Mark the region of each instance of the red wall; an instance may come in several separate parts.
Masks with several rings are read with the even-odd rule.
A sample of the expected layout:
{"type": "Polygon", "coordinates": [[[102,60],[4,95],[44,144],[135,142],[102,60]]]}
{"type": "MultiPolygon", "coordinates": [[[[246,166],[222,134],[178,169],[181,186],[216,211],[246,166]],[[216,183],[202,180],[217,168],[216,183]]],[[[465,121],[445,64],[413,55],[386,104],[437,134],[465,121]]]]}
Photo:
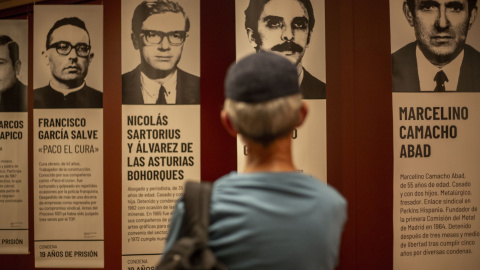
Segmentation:
{"type": "MultiPolygon", "coordinates": [[[[328,182],[342,193],[349,201],[348,220],[343,237],[339,269],[383,270],[392,268],[393,244],[393,141],[391,89],[389,13],[388,1],[382,0],[359,1],[349,0],[326,0],[326,36],[328,93],[327,102],[327,162],[328,182]]],[[[236,168],[236,140],[228,136],[220,124],[219,114],[223,101],[223,79],[227,68],[235,59],[235,25],[234,0],[201,0],[201,142],[201,174],[204,181],[212,181],[236,168]]],[[[86,1],[71,0],[67,1],[44,1],[48,4],[72,2],[104,3],[104,66],[104,130],[105,174],[104,178],[105,236],[105,269],[121,269],[121,92],[121,53],[120,0],[86,1]]],[[[27,255],[0,255],[0,269],[34,269],[34,253],[27,255]]],[[[30,18],[30,38],[32,38],[33,21],[32,6],[0,11],[0,18],[30,18]]],[[[30,156],[29,192],[30,210],[30,249],[33,253],[33,162],[30,156]]],[[[30,110],[30,140],[33,136],[30,110]]],[[[32,80],[32,67],[30,67],[30,83],[32,80]]],[[[33,146],[31,140],[29,144],[31,151],[33,146]]],[[[31,94],[29,101],[32,106],[31,94]]]]}

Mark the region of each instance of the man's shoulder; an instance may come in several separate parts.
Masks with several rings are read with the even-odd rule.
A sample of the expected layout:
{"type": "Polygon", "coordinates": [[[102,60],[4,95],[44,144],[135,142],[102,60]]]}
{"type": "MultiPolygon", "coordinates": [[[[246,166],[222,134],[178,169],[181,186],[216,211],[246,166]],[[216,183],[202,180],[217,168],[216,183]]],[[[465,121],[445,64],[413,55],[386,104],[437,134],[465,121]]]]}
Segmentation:
{"type": "Polygon", "coordinates": [[[34,89],[33,93],[34,101],[34,108],[48,108],[57,107],[58,101],[59,100],[63,98],[63,94],[57,91],[53,90],[53,87],[52,89],[48,83],[47,85],[39,88],[34,89]]]}
{"type": "Polygon", "coordinates": [[[98,90],[88,86],[89,85],[85,85],[82,89],[83,92],[84,90],[87,94],[95,96],[103,96],[103,92],[102,92],[98,90]]]}
{"type": "Polygon", "coordinates": [[[3,95],[22,96],[23,96],[27,94],[27,86],[17,79],[17,80],[12,87],[11,87],[4,92],[3,95]]]}
{"type": "Polygon", "coordinates": [[[19,80],[17,80],[18,89],[21,91],[27,91],[27,85],[26,85],[19,80]]]}
{"type": "Polygon", "coordinates": [[[347,203],[344,197],[335,189],[316,178],[309,175],[294,172],[276,173],[270,173],[266,172],[260,173],[237,173],[233,172],[223,176],[215,181],[213,186],[214,193],[218,194],[214,196],[219,199],[223,198],[222,194],[238,194],[238,196],[248,200],[260,194],[266,193],[279,195],[286,191],[292,192],[303,197],[311,199],[311,203],[316,203],[344,211],[346,208],[347,203]],[[247,190],[256,191],[253,193],[249,192],[245,193],[247,190]]]}
{"type": "Polygon", "coordinates": [[[50,92],[54,92],[53,87],[52,89],[48,83],[46,86],[41,87],[34,89],[34,95],[39,95],[46,94],[50,92]]]}
{"type": "Polygon", "coordinates": [[[0,111],[5,112],[24,112],[28,111],[27,96],[28,92],[27,90],[27,86],[17,79],[13,86],[6,90],[2,93],[0,93],[1,98],[0,103],[0,111]]]}
{"type": "Polygon", "coordinates": [[[27,85],[24,84],[19,80],[17,80],[16,86],[17,84],[18,97],[19,95],[20,99],[24,99],[26,100],[28,94],[28,90],[27,85]]]}
{"type": "Polygon", "coordinates": [[[464,48],[464,56],[460,71],[459,81],[457,87],[457,91],[462,92],[480,92],[480,52],[471,46],[466,44],[464,48]]]}
{"type": "Polygon", "coordinates": [[[464,49],[465,53],[465,59],[473,60],[475,61],[470,61],[474,64],[478,66],[480,66],[480,61],[478,61],[480,58],[480,52],[471,46],[467,44],[466,44],[464,49]]]}
{"type": "Polygon", "coordinates": [[[398,50],[391,55],[393,72],[399,71],[401,69],[409,68],[412,66],[416,66],[417,63],[416,58],[416,42],[411,42],[398,50]]]}
{"type": "Polygon", "coordinates": [[[304,99],[325,99],[326,97],[326,84],[320,80],[315,77],[304,68],[303,70],[304,74],[300,87],[304,99]]]}
{"type": "Polygon", "coordinates": [[[183,70],[178,68],[177,71],[177,79],[180,80],[189,82],[195,84],[199,84],[200,80],[201,79],[197,76],[187,72],[183,70]]]}
{"type": "Polygon", "coordinates": [[[77,105],[80,108],[102,108],[103,106],[103,92],[93,88],[86,85],[78,92],[77,100],[78,98],[77,105]]]}
{"type": "Polygon", "coordinates": [[[415,92],[420,91],[420,84],[418,76],[418,72],[416,56],[416,42],[411,42],[398,50],[391,55],[392,65],[392,91],[397,92],[415,92]]]}
{"type": "Polygon", "coordinates": [[[141,91],[140,68],[139,64],[137,67],[130,71],[123,74],[122,77],[122,104],[144,104],[142,95],[141,91]]]}
{"type": "Polygon", "coordinates": [[[393,53],[392,54],[392,58],[399,59],[403,58],[402,57],[415,55],[416,46],[416,42],[411,42],[399,49],[393,53]]]}
{"type": "Polygon", "coordinates": [[[122,81],[125,80],[132,79],[132,78],[140,75],[140,66],[137,66],[137,67],[123,74],[122,75],[122,81]]]}
{"type": "Polygon", "coordinates": [[[200,79],[199,77],[184,71],[180,69],[177,69],[177,95],[176,104],[200,104],[200,79]]]}

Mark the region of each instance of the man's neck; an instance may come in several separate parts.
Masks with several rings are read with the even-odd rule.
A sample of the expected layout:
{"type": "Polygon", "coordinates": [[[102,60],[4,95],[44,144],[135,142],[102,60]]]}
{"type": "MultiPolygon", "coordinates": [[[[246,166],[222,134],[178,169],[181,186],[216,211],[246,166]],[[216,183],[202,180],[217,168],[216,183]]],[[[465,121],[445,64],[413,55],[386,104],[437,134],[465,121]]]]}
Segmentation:
{"type": "Polygon", "coordinates": [[[291,134],[288,135],[276,140],[267,146],[245,139],[248,150],[248,154],[246,160],[245,171],[246,173],[261,172],[295,172],[296,169],[293,163],[291,149],[291,134]]]}

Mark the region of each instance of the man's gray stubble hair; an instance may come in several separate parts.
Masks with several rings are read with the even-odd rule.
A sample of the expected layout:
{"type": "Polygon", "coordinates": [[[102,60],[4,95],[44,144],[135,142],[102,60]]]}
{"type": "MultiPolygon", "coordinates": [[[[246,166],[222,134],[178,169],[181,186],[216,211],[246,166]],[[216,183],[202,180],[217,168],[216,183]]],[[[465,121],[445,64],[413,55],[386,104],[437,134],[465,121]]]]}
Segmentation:
{"type": "Polygon", "coordinates": [[[224,103],[224,109],[227,113],[233,127],[244,137],[258,143],[267,146],[275,140],[284,136],[291,132],[299,122],[299,112],[302,106],[302,94],[295,94],[289,96],[278,98],[264,102],[256,103],[249,103],[237,101],[230,99],[226,99],[224,103]]]}

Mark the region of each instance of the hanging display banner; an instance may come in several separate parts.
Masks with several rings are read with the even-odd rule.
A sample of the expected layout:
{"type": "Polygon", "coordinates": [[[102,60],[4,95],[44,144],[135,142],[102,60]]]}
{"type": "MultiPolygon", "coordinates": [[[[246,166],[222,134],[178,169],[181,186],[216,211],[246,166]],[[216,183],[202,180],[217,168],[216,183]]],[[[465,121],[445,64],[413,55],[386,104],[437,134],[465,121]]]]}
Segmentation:
{"type": "Polygon", "coordinates": [[[160,253],[162,253],[170,222],[170,217],[177,201],[183,194],[183,187],[186,180],[200,180],[200,109],[198,105],[194,106],[189,105],[165,106],[123,106],[123,133],[122,142],[123,161],[122,210],[123,214],[122,225],[123,269],[142,266],[153,266],[158,261],[160,253]]]}
{"type": "Polygon", "coordinates": [[[103,54],[103,5],[35,5],[34,31],[34,100],[33,131],[34,167],[34,227],[35,267],[96,268],[104,268],[104,250],[103,163],[103,54]]]}
{"type": "Polygon", "coordinates": [[[476,8],[472,6],[473,1],[414,1],[390,0],[391,19],[394,149],[394,207],[393,211],[394,239],[394,270],[458,269],[475,270],[480,264],[480,220],[478,209],[480,205],[480,145],[477,140],[480,135],[480,52],[480,28],[475,21],[476,8]]]}
{"type": "Polygon", "coordinates": [[[2,71],[0,75],[0,195],[0,248],[0,254],[28,254],[28,248],[28,131],[27,94],[28,68],[28,20],[0,20],[0,59],[2,59],[2,71]]]}
{"type": "Polygon", "coordinates": [[[200,25],[200,1],[140,1],[122,0],[122,163],[122,269],[154,268],[161,256],[168,231],[172,212],[178,199],[183,195],[183,187],[186,180],[200,181],[200,25]]]}
{"type": "Polygon", "coordinates": [[[477,93],[393,93],[393,101],[395,162],[394,169],[394,245],[395,269],[477,269],[479,264],[480,244],[480,220],[478,212],[480,205],[480,182],[480,171],[478,165],[480,161],[480,146],[477,141],[480,134],[480,104],[477,93]]]}
{"type": "MultiPolygon", "coordinates": [[[[326,116],[325,25],[324,0],[309,0],[305,1],[293,0],[272,0],[268,1],[236,0],[236,48],[237,60],[242,58],[249,54],[262,50],[273,51],[283,55],[292,61],[297,66],[299,73],[300,88],[304,99],[309,105],[309,113],[303,127],[294,131],[292,152],[295,164],[300,172],[311,175],[326,182],[327,178],[326,167],[326,116]]],[[[245,158],[249,151],[239,138],[237,144],[237,166],[239,173],[244,170],[245,158]]]]}

